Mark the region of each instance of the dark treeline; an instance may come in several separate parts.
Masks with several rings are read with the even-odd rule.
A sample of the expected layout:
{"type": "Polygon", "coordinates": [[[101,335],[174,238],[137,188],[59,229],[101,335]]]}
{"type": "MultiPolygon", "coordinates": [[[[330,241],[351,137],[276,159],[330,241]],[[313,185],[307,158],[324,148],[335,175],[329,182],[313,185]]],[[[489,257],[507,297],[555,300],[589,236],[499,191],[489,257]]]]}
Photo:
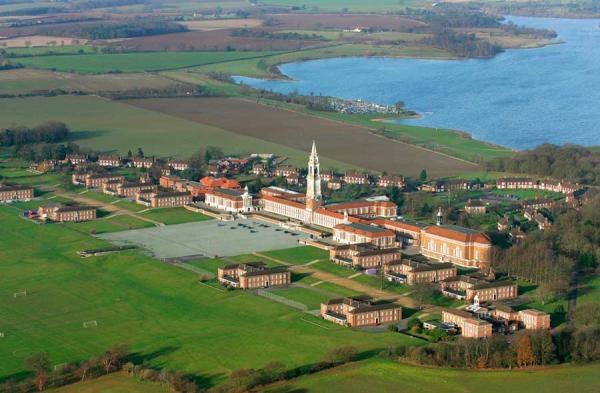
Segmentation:
{"type": "Polygon", "coordinates": [[[518,15],[544,17],[595,17],[600,15],[600,3],[596,0],[573,0],[569,2],[547,1],[533,1],[515,2],[511,1],[495,2],[479,2],[475,4],[484,9],[488,9],[492,12],[505,15],[518,15]]]}
{"type": "Polygon", "coordinates": [[[503,30],[512,34],[519,35],[528,35],[543,38],[549,39],[556,38],[557,34],[555,31],[548,29],[530,28],[532,27],[518,26],[511,21],[505,24],[501,24],[499,27],[503,30]]]}
{"type": "Polygon", "coordinates": [[[600,360],[600,345],[597,344],[600,339],[600,328],[596,326],[589,326],[574,330],[566,330],[553,336],[549,331],[521,331],[514,335],[509,342],[504,336],[497,335],[479,340],[460,338],[419,347],[399,346],[391,346],[382,352],[382,356],[392,359],[407,360],[426,365],[444,367],[467,368],[474,369],[527,367],[568,362],[584,363],[600,360]]]}
{"type": "Polygon", "coordinates": [[[306,40],[323,41],[327,39],[325,37],[314,33],[312,34],[306,34],[294,32],[272,32],[264,30],[252,30],[245,28],[243,29],[235,30],[230,33],[231,36],[236,37],[244,37],[263,38],[270,39],[293,40],[306,40]]]}
{"type": "Polygon", "coordinates": [[[35,7],[20,9],[11,10],[0,12],[0,16],[35,16],[67,12],[69,9],[62,7],[53,7],[55,6],[49,7],[41,6],[39,7],[35,7]]]}
{"type": "Polygon", "coordinates": [[[441,8],[435,12],[431,11],[424,12],[421,19],[433,25],[448,28],[456,28],[461,27],[465,28],[472,27],[498,27],[500,24],[498,18],[485,14],[479,11],[468,10],[462,7],[459,9],[455,6],[449,5],[447,6],[442,3],[441,8]]]}
{"type": "Polygon", "coordinates": [[[173,86],[162,88],[141,88],[118,91],[97,92],[98,95],[117,100],[122,99],[153,98],[191,97],[205,97],[213,95],[205,86],[199,86],[178,84],[173,86]]]}
{"type": "Polygon", "coordinates": [[[582,146],[572,145],[559,146],[550,144],[544,144],[531,150],[524,151],[512,157],[492,159],[487,165],[489,170],[533,174],[541,176],[548,176],[553,178],[593,185],[600,185],[600,152],[591,150],[582,146]]]}
{"type": "Polygon", "coordinates": [[[187,30],[185,27],[177,23],[158,19],[135,19],[126,22],[110,23],[75,24],[46,26],[38,29],[37,34],[51,35],[56,36],[74,36],[93,40],[123,38],[145,36],[182,32],[187,30]]]}
{"type": "Polygon", "coordinates": [[[88,0],[85,1],[73,3],[68,6],[37,6],[0,12],[0,16],[36,16],[52,14],[64,13],[82,11],[100,8],[106,8],[140,4],[145,4],[148,0],[88,0]]]}
{"type": "Polygon", "coordinates": [[[489,43],[489,42],[477,39],[476,34],[468,34],[458,33],[448,29],[441,29],[434,32],[431,37],[424,39],[425,43],[440,49],[446,50],[459,57],[491,57],[503,51],[501,46],[489,43]]]}
{"type": "Polygon", "coordinates": [[[21,126],[3,130],[0,134],[0,146],[6,147],[17,146],[21,146],[26,144],[45,143],[56,143],[65,141],[69,136],[70,130],[64,123],[58,122],[48,122],[48,123],[33,127],[27,127],[21,126]]]}

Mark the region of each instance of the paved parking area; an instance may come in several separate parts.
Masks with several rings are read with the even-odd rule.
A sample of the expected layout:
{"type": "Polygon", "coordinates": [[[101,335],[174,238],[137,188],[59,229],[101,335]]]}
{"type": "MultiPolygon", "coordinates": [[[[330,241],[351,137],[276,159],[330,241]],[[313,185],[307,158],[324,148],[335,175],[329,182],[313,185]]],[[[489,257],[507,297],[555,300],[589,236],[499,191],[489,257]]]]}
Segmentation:
{"type": "Polygon", "coordinates": [[[275,225],[255,220],[250,219],[228,222],[214,220],[150,228],[103,234],[98,237],[109,241],[117,245],[136,245],[145,249],[158,259],[189,256],[193,255],[210,257],[223,256],[232,256],[249,253],[288,248],[298,245],[298,240],[307,237],[303,234],[283,229],[275,225]]]}

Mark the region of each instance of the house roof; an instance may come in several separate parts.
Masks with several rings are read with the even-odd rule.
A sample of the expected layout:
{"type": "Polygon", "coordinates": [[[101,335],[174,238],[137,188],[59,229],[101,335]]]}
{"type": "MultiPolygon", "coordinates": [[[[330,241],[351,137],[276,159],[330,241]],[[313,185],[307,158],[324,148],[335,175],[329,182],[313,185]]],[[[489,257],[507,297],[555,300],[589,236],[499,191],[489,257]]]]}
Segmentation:
{"type": "Polygon", "coordinates": [[[468,228],[452,225],[437,225],[433,226],[430,226],[424,229],[425,233],[468,243],[492,244],[489,236],[482,232],[468,228]]]}
{"type": "Polygon", "coordinates": [[[475,290],[485,289],[492,288],[496,288],[508,286],[515,286],[516,284],[515,282],[506,280],[504,281],[499,281],[489,282],[479,283],[473,286],[472,289],[475,290]]]}
{"type": "Polygon", "coordinates": [[[466,311],[452,308],[442,309],[443,314],[445,312],[453,315],[465,318],[472,318],[473,315],[470,313],[466,311]]]}
{"type": "Polygon", "coordinates": [[[19,185],[7,184],[0,183],[0,191],[11,191],[26,190],[33,189],[33,187],[19,185]]]}
{"type": "Polygon", "coordinates": [[[342,223],[335,226],[334,229],[346,231],[368,236],[375,237],[381,237],[394,236],[393,232],[387,229],[376,226],[366,224],[358,222],[354,222],[350,223],[342,223]]]}

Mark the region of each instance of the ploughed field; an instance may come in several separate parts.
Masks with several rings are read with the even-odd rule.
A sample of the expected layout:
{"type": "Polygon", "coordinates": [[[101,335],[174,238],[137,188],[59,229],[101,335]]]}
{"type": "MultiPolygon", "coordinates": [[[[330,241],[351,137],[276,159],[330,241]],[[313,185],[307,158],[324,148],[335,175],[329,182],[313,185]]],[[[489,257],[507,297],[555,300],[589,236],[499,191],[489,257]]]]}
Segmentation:
{"type": "Polygon", "coordinates": [[[130,105],[209,125],[219,127],[232,132],[302,150],[306,150],[312,140],[316,140],[320,155],[368,169],[415,176],[424,168],[432,176],[446,176],[477,169],[477,165],[441,154],[380,137],[371,133],[369,128],[311,116],[293,111],[255,103],[247,100],[220,98],[192,98],[188,99],[152,99],[127,101],[130,105]]]}

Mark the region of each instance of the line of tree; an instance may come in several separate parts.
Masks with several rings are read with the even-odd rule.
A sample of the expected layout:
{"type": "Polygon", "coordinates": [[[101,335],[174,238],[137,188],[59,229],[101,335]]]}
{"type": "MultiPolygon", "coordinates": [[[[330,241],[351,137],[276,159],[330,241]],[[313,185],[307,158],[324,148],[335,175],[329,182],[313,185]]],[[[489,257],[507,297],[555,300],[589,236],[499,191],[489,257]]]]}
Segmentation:
{"type": "Polygon", "coordinates": [[[423,40],[423,42],[434,47],[448,51],[455,56],[468,58],[477,57],[491,57],[503,51],[501,46],[477,38],[475,34],[468,34],[458,33],[449,29],[440,29],[433,32],[431,36],[423,40]]]}
{"type": "Polygon", "coordinates": [[[253,30],[246,28],[235,30],[230,33],[230,36],[235,37],[243,37],[262,38],[269,39],[292,40],[326,41],[326,38],[324,36],[313,33],[312,34],[293,32],[272,32],[264,30],[253,30]]]}
{"type": "Polygon", "coordinates": [[[461,337],[424,346],[411,346],[401,345],[389,347],[381,353],[382,357],[398,360],[406,360],[425,365],[445,367],[477,369],[526,367],[555,364],[563,362],[571,362],[584,363],[600,360],[600,346],[598,342],[600,338],[600,328],[593,326],[570,331],[566,330],[553,336],[549,331],[527,331],[523,330],[517,333],[509,340],[504,336],[496,335],[479,340],[470,339],[461,337]]]}
{"type": "Polygon", "coordinates": [[[105,351],[102,355],[85,360],[78,363],[66,363],[59,366],[61,367],[53,367],[48,354],[44,352],[35,353],[31,356],[25,359],[24,365],[28,372],[28,376],[24,379],[18,380],[10,379],[0,384],[0,392],[28,392],[41,391],[95,378],[112,373],[121,369],[125,363],[130,353],[129,346],[124,344],[115,344],[105,351]]]}
{"type": "Polygon", "coordinates": [[[37,30],[37,34],[56,36],[73,36],[93,40],[124,38],[156,35],[183,32],[188,30],[186,27],[174,22],[152,18],[139,18],[121,22],[104,22],[84,24],[76,24],[54,25],[41,27],[37,30]]]}
{"type": "Polygon", "coordinates": [[[62,142],[68,139],[70,135],[70,131],[66,124],[59,122],[50,122],[33,127],[20,126],[12,128],[8,128],[0,132],[0,146],[7,147],[16,146],[20,146],[28,144],[43,143],[55,143],[62,142]]]}
{"type": "Polygon", "coordinates": [[[487,163],[487,170],[507,172],[532,174],[560,179],[592,185],[600,185],[600,151],[596,151],[577,145],[567,145],[559,146],[551,144],[543,144],[531,150],[527,150],[506,158],[495,158],[487,163]]]}

